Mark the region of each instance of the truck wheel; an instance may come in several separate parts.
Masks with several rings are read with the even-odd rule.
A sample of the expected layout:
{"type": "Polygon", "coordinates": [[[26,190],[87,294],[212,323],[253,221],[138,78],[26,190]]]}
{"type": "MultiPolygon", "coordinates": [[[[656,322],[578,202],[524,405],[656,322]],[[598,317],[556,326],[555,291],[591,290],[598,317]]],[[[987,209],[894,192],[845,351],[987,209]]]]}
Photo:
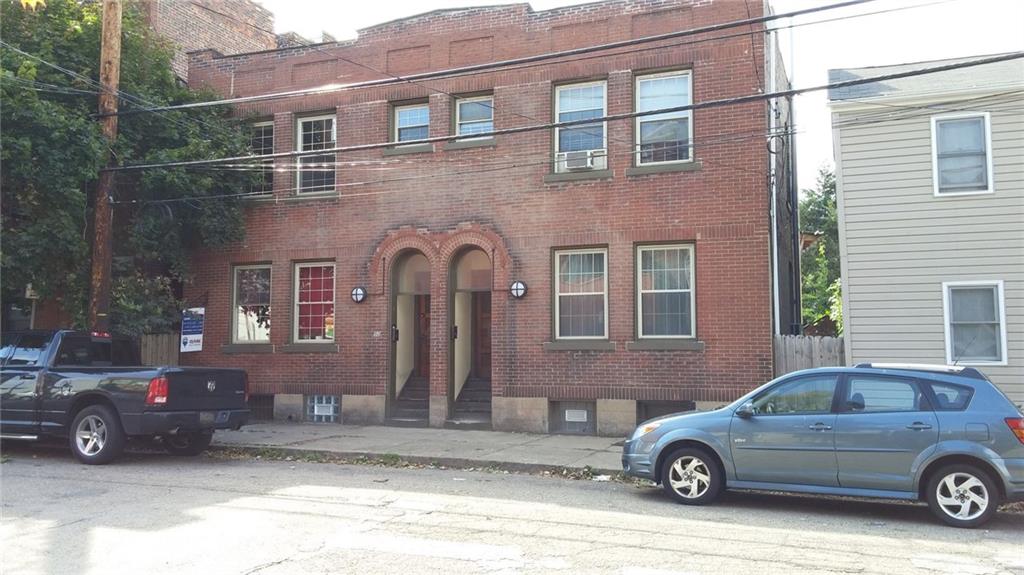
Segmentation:
{"type": "Polygon", "coordinates": [[[114,410],[108,406],[98,404],[88,406],[78,412],[73,421],[69,438],[70,447],[76,458],[83,463],[93,465],[106,464],[118,457],[123,451],[126,439],[119,420],[114,410]]]}
{"type": "Polygon", "coordinates": [[[163,441],[164,447],[167,452],[173,455],[180,456],[192,456],[199,455],[208,448],[212,441],[213,434],[212,431],[205,432],[201,431],[199,432],[181,433],[173,435],[164,436],[163,441]]]}

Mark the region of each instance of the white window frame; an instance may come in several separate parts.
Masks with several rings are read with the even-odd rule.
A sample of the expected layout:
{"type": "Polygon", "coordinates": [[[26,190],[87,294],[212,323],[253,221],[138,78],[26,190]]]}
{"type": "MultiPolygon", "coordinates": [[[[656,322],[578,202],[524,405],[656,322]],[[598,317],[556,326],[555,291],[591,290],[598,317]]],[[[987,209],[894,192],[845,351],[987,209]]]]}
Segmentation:
{"type": "Polygon", "coordinates": [[[931,149],[932,161],[933,193],[934,197],[952,197],[989,194],[993,194],[995,190],[993,176],[993,153],[991,141],[991,121],[989,112],[966,112],[962,113],[937,115],[931,117],[931,149]],[[938,123],[946,120],[969,119],[971,118],[982,118],[985,132],[987,183],[987,188],[983,190],[950,191],[940,192],[938,153],[938,123]]]}
{"type": "MultiPolygon", "coordinates": [[[[489,107],[491,111],[491,117],[492,129],[494,125],[494,99],[493,95],[485,95],[487,96],[465,97],[458,97],[455,101],[455,134],[461,140],[469,140],[494,137],[492,136],[483,136],[472,134],[463,136],[460,131],[462,123],[461,118],[461,105],[469,103],[488,101],[490,102],[489,107]]],[[[472,121],[475,123],[480,121],[472,121]]]]}
{"type": "MultiPolygon", "coordinates": [[[[426,125],[428,132],[427,138],[429,138],[430,123],[430,107],[429,102],[424,102],[420,103],[401,105],[392,107],[392,132],[391,136],[392,142],[402,146],[422,143],[425,139],[411,140],[400,142],[398,138],[399,130],[399,114],[401,110],[406,110],[416,108],[427,108],[427,124],[426,125]]],[[[422,125],[415,125],[417,127],[422,125]]]]}
{"type": "MultiPolygon", "coordinates": [[[[667,119],[688,118],[688,159],[682,160],[642,162],[641,145],[641,123],[650,116],[638,116],[634,118],[635,150],[634,166],[644,166],[668,164],[680,164],[691,163],[695,161],[694,144],[694,125],[692,110],[677,112],[667,119]]],[[[635,77],[634,86],[634,111],[639,111],[640,87],[640,81],[660,78],[678,76],[686,76],[689,92],[689,101],[681,105],[693,105],[693,91],[692,70],[677,70],[675,71],[643,75],[635,77]]]]}
{"type": "Polygon", "coordinates": [[[635,254],[636,278],[636,302],[637,316],[636,333],[638,339],[696,339],[696,325],[695,262],[695,250],[693,244],[650,244],[637,246],[635,254]],[[644,293],[690,293],[690,335],[643,335],[643,297],[644,293]],[[686,290],[642,290],[642,251],[672,250],[683,249],[689,251],[690,263],[690,288],[686,290]]]}
{"type": "MultiPolygon", "coordinates": [[[[267,264],[260,264],[240,265],[232,266],[232,303],[231,326],[231,343],[239,345],[265,344],[271,341],[268,333],[268,339],[262,340],[249,340],[241,341],[237,339],[238,321],[238,271],[258,269],[267,269],[270,273],[270,291],[271,301],[267,304],[273,314],[273,294],[272,290],[273,282],[273,275],[272,264],[267,264]]],[[[273,329],[273,323],[271,323],[271,334],[273,329]]]]}
{"type": "Polygon", "coordinates": [[[609,336],[609,296],[608,281],[609,271],[608,248],[579,248],[573,249],[555,250],[554,267],[553,274],[555,303],[554,304],[554,339],[559,340],[607,340],[609,336]],[[559,288],[560,282],[559,275],[561,255],[588,254],[602,254],[604,258],[603,292],[588,292],[565,294],[569,296],[603,295],[604,307],[604,315],[603,319],[604,333],[599,336],[560,336],[560,300],[561,294],[559,288]]]}
{"type": "MultiPolygon", "coordinates": [[[[567,89],[588,87],[595,86],[601,86],[603,93],[602,112],[601,117],[607,116],[608,95],[607,92],[607,81],[601,80],[599,81],[565,84],[559,85],[555,87],[555,122],[558,124],[560,115],[563,111],[560,106],[560,92],[567,89]]],[[[607,142],[608,138],[608,130],[607,121],[602,121],[603,130],[602,131],[603,136],[602,147],[596,150],[603,151],[607,154],[608,146],[607,142]]],[[[563,152],[559,149],[560,133],[564,128],[559,127],[555,128],[554,141],[554,150],[556,154],[563,152]]],[[[565,110],[568,111],[577,111],[590,108],[584,108],[582,109],[565,110]]],[[[574,126],[567,129],[574,129],[580,126],[574,126]]]]}
{"type": "MultiPolygon", "coordinates": [[[[250,129],[264,128],[269,126],[271,129],[271,153],[273,153],[276,145],[276,133],[275,126],[273,121],[262,121],[250,124],[250,129]]],[[[274,160],[264,160],[263,162],[267,168],[269,168],[271,175],[270,189],[259,192],[260,194],[265,195],[273,194],[274,186],[274,182],[273,175],[275,171],[274,168],[274,160]]]]}
{"type": "Polygon", "coordinates": [[[1008,366],[1008,357],[1007,332],[1005,307],[1004,284],[1003,280],[971,280],[969,281],[951,281],[942,283],[946,361],[947,364],[952,364],[957,360],[953,356],[953,345],[951,323],[951,307],[950,288],[959,287],[977,287],[996,288],[996,296],[998,308],[998,317],[1000,324],[1000,361],[972,360],[960,360],[957,365],[998,366],[1008,366]]]}
{"type": "Polygon", "coordinates": [[[293,271],[293,276],[292,297],[293,301],[292,310],[292,343],[305,344],[333,344],[337,338],[319,340],[299,339],[299,292],[300,283],[299,278],[301,269],[315,267],[331,267],[334,272],[332,275],[332,285],[333,301],[331,302],[334,307],[335,313],[335,325],[337,325],[337,270],[335,262],[331,261],[324,261],[320,262],[309,262],[295,263],[293,271]]]}
{"type": "MultiPolygon", "coordinates": [[[[324,115],[297,117],[295,125],[295,147],[297,152],[303,152],[307,150],[302,150],[302,123],[314,121],[330,119],[332,121],[331,128],[331,136],[336,148],[337,144],[337,118],[336,114],[324,114],[324,115]]],[[[335,192],[337,189],[337,171],[335,167],[330,168],[335,171],[335,187],[330,190],[303,191],[301,187],[301,176],[302,168],[301,157],[296,157],[295,186],[296,194],[326,194],[335,192]]],[[[336,157],[336,152],[328,152],[320,155],[333,155],[336,157]]]]}

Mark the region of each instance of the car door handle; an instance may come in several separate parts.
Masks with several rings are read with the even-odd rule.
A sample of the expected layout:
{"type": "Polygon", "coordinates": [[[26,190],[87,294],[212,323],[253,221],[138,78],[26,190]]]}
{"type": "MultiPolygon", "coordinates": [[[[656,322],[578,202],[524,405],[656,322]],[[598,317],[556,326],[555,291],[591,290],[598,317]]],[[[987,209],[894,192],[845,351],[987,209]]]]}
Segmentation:
{"type": "Polygon", "coordinates": [[[827,431],[832,429],[832,426],[819,422],[809,426],[809,430],[820,431],[827,431]]]}
{"type": "Polygon", "coordinates": [[[927,430],[932,428],[932,425],[927,424],[920,422],[915,422],[906,426],[907,429],[920,431],[921,430],[927,430]]]}
{"type": "Polygon", "coordinates": [[[36,374],[22,374],[19,379],[24,380],[32,380],[36,378],[36,374]]]}

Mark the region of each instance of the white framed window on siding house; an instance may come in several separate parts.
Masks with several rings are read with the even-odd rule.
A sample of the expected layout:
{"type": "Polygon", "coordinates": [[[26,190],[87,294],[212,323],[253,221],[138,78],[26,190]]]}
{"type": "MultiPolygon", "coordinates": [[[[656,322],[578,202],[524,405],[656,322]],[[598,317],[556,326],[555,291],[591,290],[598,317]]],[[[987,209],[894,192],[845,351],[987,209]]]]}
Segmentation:
{"type": "MultiPolygon", "coordinates": [[[[566,172],[605,169],[607,165],[607,153],[606,122],[590,123],[555,129],[555,172],[566,172]]],[[[606,91],[606,81],[557,86],[555,90],[555,122],[564,122],[584,120],[603,117],[607,114],[606,91]]]]}
{"type": "Polygon", "coordinates": [[[470,136],[493,131],[494,127],[493,116],[493,96],[481,96],[483,97],[460,98],[456,99],[456,136],[470,136]]]}
{"type": "Polygon", "coordinates": [[[695,338],[694,257],[693,245],[650,245],[637,247],[637,314],[638,336],[642,338],[695,338]]]}
{"type": "Polygon", "coordinates": [[[947,363],[994,365],[1007,365],[1006,327],[1003,282],[999,280],[985,281],[960,281],[943,283],[943,296],[947,363]]]}
{"type": "MultiPolygon", "coordinates": [[[[335,190],[335,153],[330,154],[303,156],[298,158],[297,193],[303,193],[330,192],[335,190]]],[[[336,147],[336,135],[335,116],[331,115],[301,118],[297,122],[297,130],[296,139],[298,151],[312,151],[330,149],[336,147]]]]}
{"type": "Polygon", "coordinates": [[[556,339],[608,339],[608,306],[607,249],[590,249],[559,250],[555,252],[555,329],[556,339]]]}
{"type": "MultiPolygon", "coordinates": [[[[688,162],[693,160],[692,148],[693,134],[692,111],[683,111],[635,117],[636,165],[688,162]]],[[[644,112],[688,105],[692,103],[691,73],[687,71],[678,71],[637,77],[635,89],[636,97],[635,107],[637,112],[644,112]]]]}
{"type": "Polygon", "coordinates": [[[994,189],[989,112],[935,116],[931,117],[934,195],[939,196],[993,193],[994,189]]]}
{"type": "Polygon", "coordinates": [[[233,316],[232,343],[266,343],[270,342],[271,316],[271,265],[246,265],[235,267],[233,273],[233,303],[234,311],[233,316]]]}
{"type": "Polygon", "coordinates": [[[295,265],[294,276],[293,342],[332,342],[334,338],[335,308],[335,267],[333,263],[304,263],[295,265]]]}
{"type": "MultiPolygon", "coordinates": [[[[254,123],[250,127],[250,147],[253,155],[268,155],[274,153],[274,125],[272,121],[254,123]]],[[[273,189],[274,160],[264,160],[263,163],[265,167],[259,174],[256,181],[252,184],[250,191],[254,194],[270,194],[273,189]]]]}
{"type": "Polygon", "coordinates": [[[429,138],[429,107],[428,103],[417,104],[394,107],[393,130],[392,139],[396,142],[412,142],[429,138]]]}

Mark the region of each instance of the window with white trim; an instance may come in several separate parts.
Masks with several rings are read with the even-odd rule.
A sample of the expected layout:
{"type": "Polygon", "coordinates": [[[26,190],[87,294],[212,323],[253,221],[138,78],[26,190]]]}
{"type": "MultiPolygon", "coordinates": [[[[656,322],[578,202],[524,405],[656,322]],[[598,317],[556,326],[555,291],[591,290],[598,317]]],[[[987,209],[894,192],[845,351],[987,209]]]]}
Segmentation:
{"type": "Polygon", "coordinates": [[[694,260],[694,250],[692,245],[655,245],[637,247],[637,307],[638,337],[643,338],[693,338],[695,333],[694,260]]]}
{"type": "Polygon", "coordinates": [[[556,339],[604,339],[608,338],[607,269],[607,249],[602,249],[559,250],[555,254],[555,327],[556,339]]]}
{"type": "Polygon", "coordinates": [[[393,142],[411,142],[426,139],[429,135],[429,107],[427,103],[394,107],[394,127],[393,142]]]}
{"type": "MultiPolygon", "coordinates": [[[[691,161],[693,133],[692,112],[688,110],[653,115],[637,116],[635,120],[636,154],[636,165],[691,161]]],[[[635,107],[637,113],[688,105],[692,104],[691,73],[687,71],[671,72],[636,77],[636,98],[635,107]]]]}
{"type": "Polygon", "coordinates": [[[934,195],[948,195],[992,192],[992,161],[990,147],[990,122],[988,113],[932,117],[934,195]]]}
{"type": "Polygon", "coordinates": [[[298,342],[328,342],[334,340],[335,284],[335,268],[333,263],[304,263],[295,265],[294,291],[294,322],[293,341],[298,342]]]}
{"type": "Polygon", "coordinates": [[[271,313],[271,266],[267,265],[252,265],[234,267],[233,293],[234,311],[233,316],[232,343],[266,343],[270,341],[271,313]]]}
{"type": "MultiPolygon", "coordinates": [[[[297,189],[298,193],[310,193],[331,191],[335,190],[335,166],[336,154],[330,154],[303,156],[299,157],[298,182],[297,189]]],[[[336,147],[336,136],[335,119],[334,115],[300,118],[297,123],[297,151],[310,151],[330,149],[336,147]]]]}
{"type": "MultiPolygon", "coordinates": [[[[606,81],[557,86],[555,90],[555,122],[565,122],[586,120],[594,118],[600,118],[606,115],[606,81]]],[[[566,171],[566,154],[579,153],[588,153],[594,157],[593,168],[604,168],[606,164],[606,122],[601,121],[591,124],[584,124],[555,128],[556,172],[566,171]]]]}
{"type": "MultiPolygon", "coordinates": [[[[250,148],[254,155],[266,155],[274,153],[274,125],[272,121],[255,123],[250,126],[250,148]]],[[[251,185],[251,192],[258,194],[264,193],[268,194],[272,192],[273,188],[274,160],[263,160],[264,169],[260,171],[255,182],[251,185]]]]}
{"type": "Polygon", "coordinates": [[[456,136],[469,136],[493,131],[494,127],[493,118],[493,96],[481,96],[483,97],[461,98],[456,99],[456,136]]]}
{"type": "Polygon", "coordinates": [[[977,282],[967,281],[963,282],[948,282],[943,284],[947,363],[968,364],[972,363],[991,364],[1006,364],[1006,344],[1005,308],[1002,281],[985,281],[977,282]]]}

